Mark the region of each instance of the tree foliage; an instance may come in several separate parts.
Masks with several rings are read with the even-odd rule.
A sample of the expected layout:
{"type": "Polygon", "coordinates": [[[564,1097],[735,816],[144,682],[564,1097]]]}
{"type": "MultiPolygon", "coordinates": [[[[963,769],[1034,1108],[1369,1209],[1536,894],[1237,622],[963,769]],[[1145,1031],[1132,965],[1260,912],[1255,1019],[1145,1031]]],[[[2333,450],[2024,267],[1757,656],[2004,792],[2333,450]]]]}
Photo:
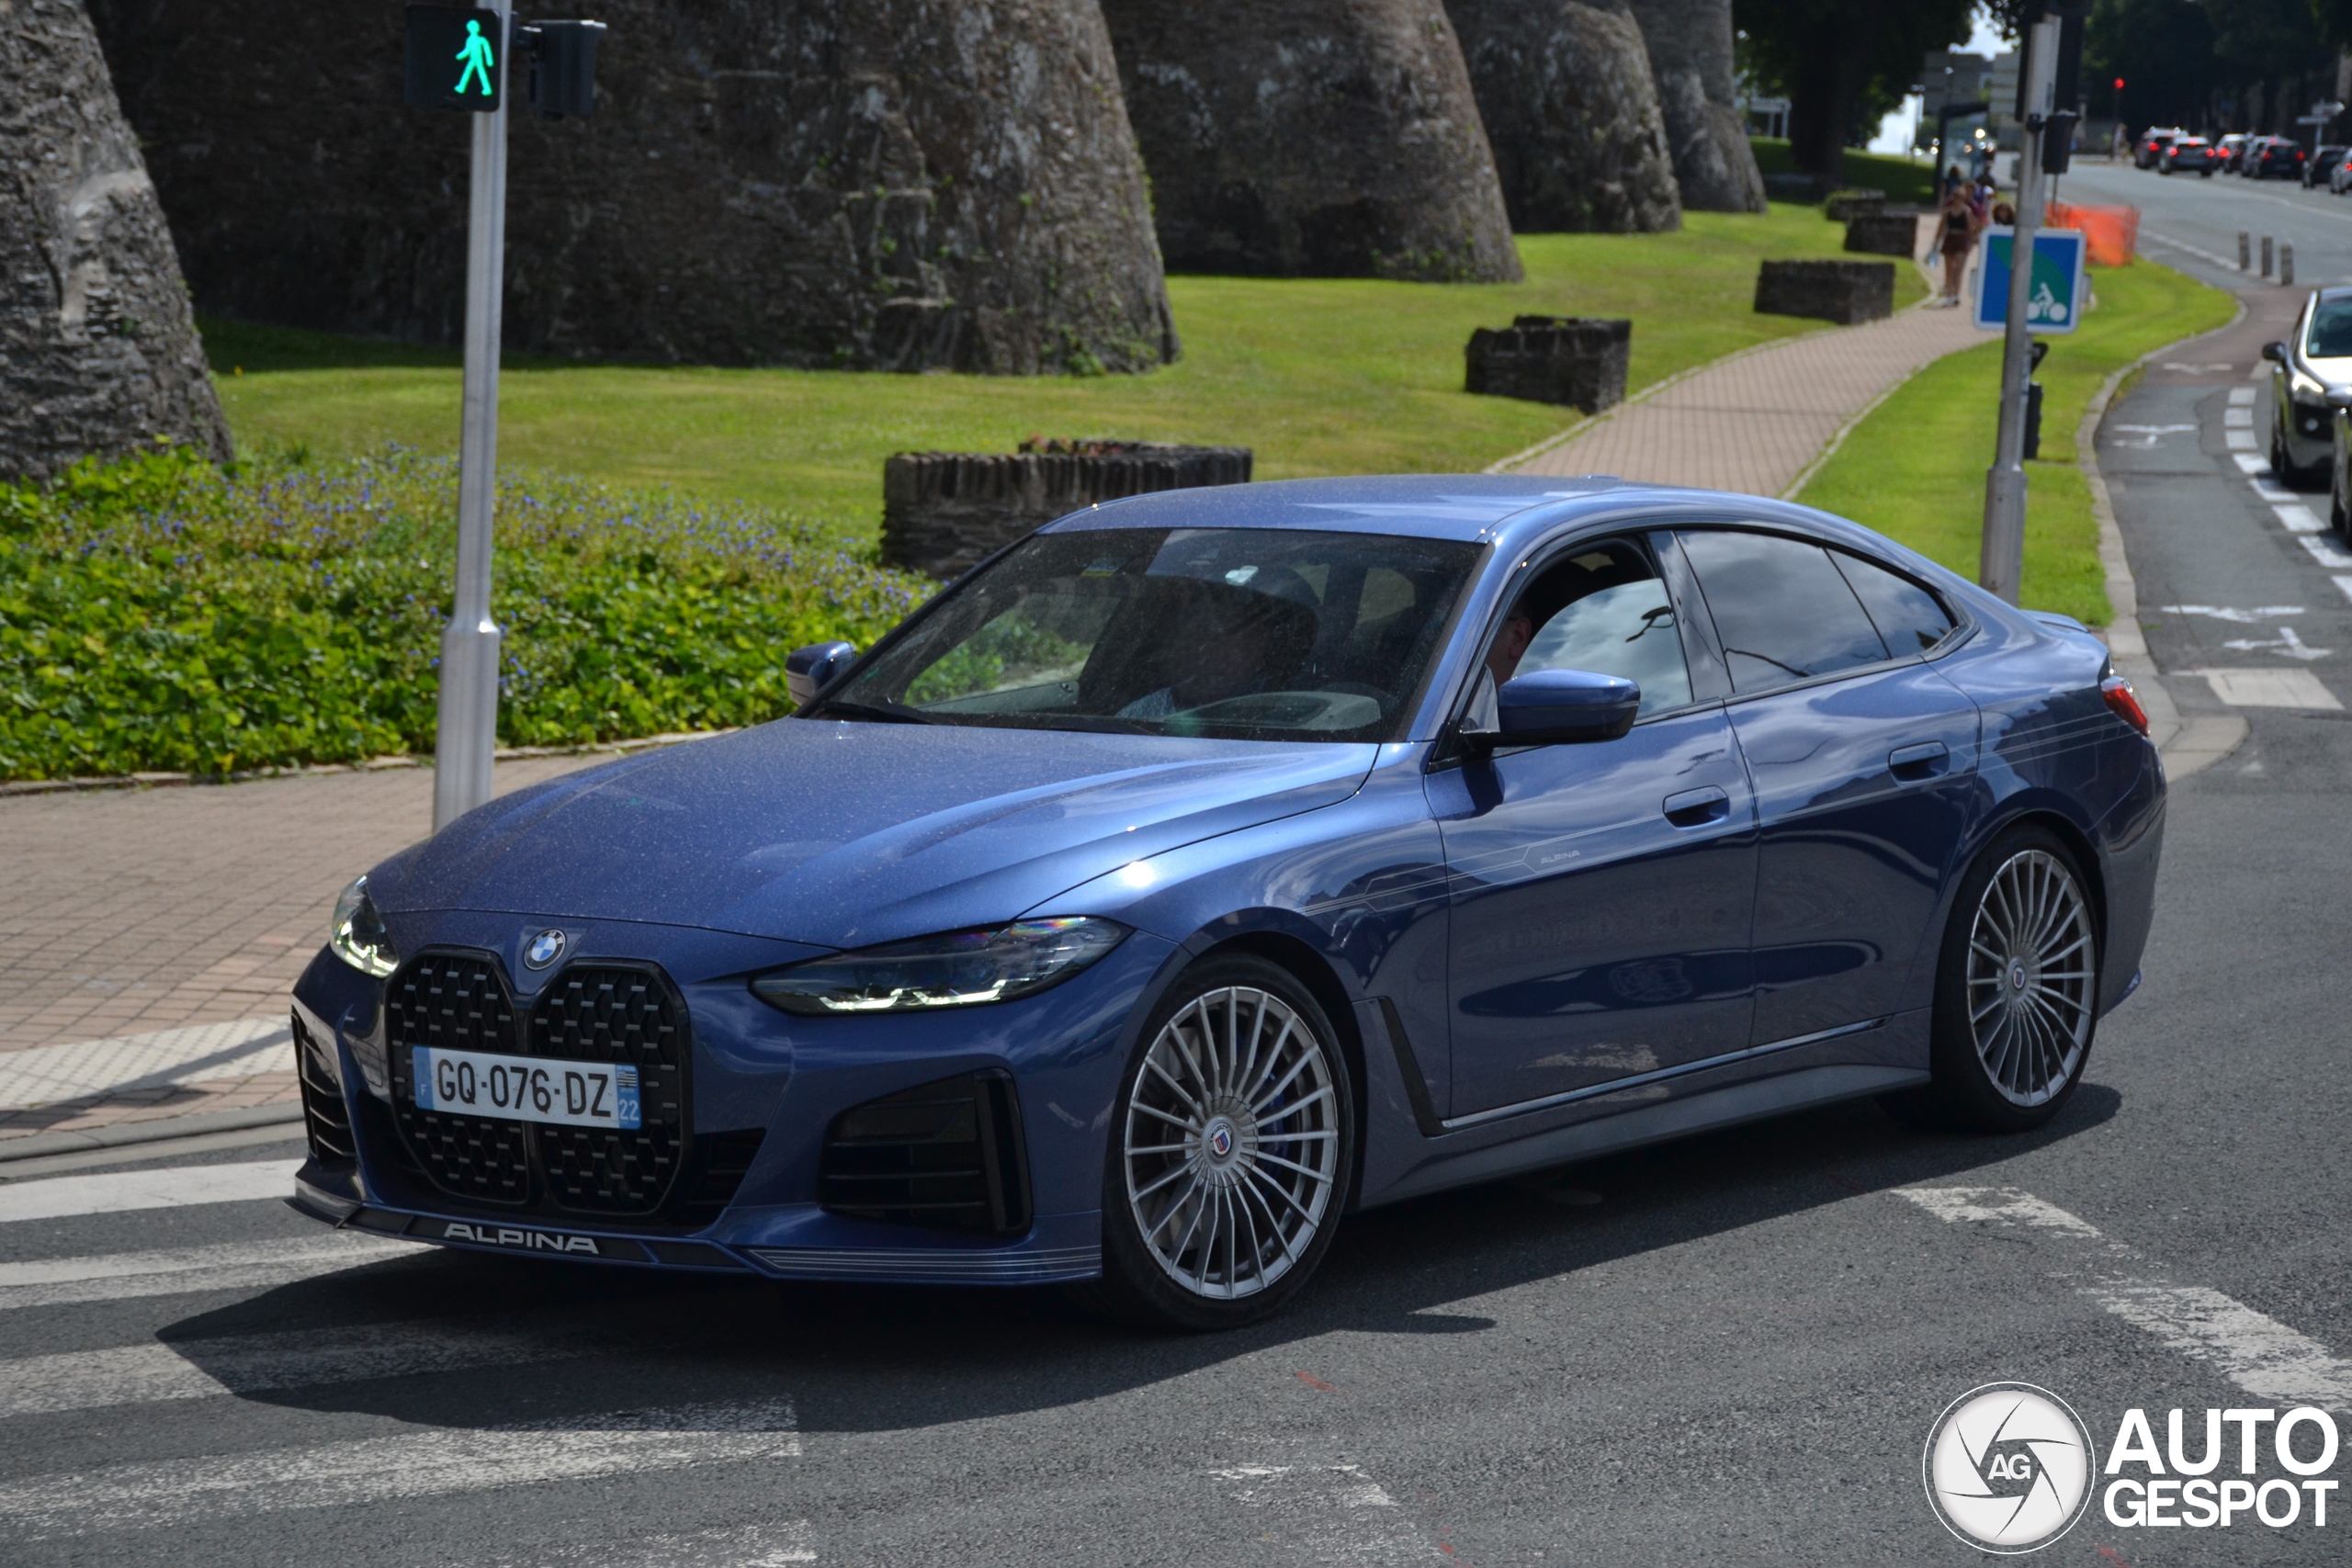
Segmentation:
{"type": "Polygon", "coordinates": [[[1744,59],[1758,84],[1790,98],[1790,141],[1800,170],[1835,175],[1846,146],[1862,139],[1917,81],[1924,54],[1966,41],[1977,0],[1734,0],[1734,24],[1742,36],[1744,59]]]}

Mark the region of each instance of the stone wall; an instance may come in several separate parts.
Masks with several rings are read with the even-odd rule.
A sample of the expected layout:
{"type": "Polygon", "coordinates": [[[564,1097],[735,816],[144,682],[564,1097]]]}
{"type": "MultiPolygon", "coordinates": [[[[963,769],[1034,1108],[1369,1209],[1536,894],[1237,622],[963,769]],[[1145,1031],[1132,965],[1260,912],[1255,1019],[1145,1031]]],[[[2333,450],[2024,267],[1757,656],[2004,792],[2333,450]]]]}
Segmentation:
{"type": "Polygon", "coordinates": [[[1105,0],[1122,84],[1149,176],[1160,243],[1171,269],[1231,274],[1507,281],[1521,276],[1495,169],[1453,30],[1437,0],[1105,0]]]}
{"type": "Polygon", "coordinates": [[[1766,191],[1738,107],[1731,0],[1627,0],[1640,26],[1657,85],[1671,156],[1683,206],[1689,209],[1759,213],[1767,209],[1766,191]]]}
{"type": "Polygon", "coordinates": [[[1672,231],[1680,226],[1680,205],[1655,83],[1640,31],[1620,0],[1448,0],[1494,153],[1513,229],[1521,232],[1580,231],[1640,232],[1672,231]]]}
{"type": "Polygon", "coordinates": [[[1757,311],[1826,320],[1847,325],[1887,318],[1893,311],[1894,263],[1804,259],[1764,261],[1760,265],[1754,307],[1757,311]]]}
{"type": "Polygon", "coordinates": [[[1476,329],[1465,347],[1465,391],[1577,407],[1589,416],[1624,400],[1630,361],[1631,320],[1521,315],[1508,330],[1476,329]]]}
{"type": "MultiPolygon", "coordinates": [[[[602,0],[589,10],[605,23],[594,118],[542,123],[513,99],[504,325],[510,348],[648,360],[1020,373],[1147,369],[1176,355],[1145,186],[1096,0],[602,0]]],[[[402,7],[387,0],[93,0],[93,9],[202,307],[262,321],[452,343],[462,321],[469,116],[401,105],[402,7]]]]}
{"type": "Polygon", "coordinates": [[[167,227],[80,0],[0,0],[0,478],[48,479],[86,454],[110,456],[151,446],[158,436],[228,458],[229,437],[207,370],[167,227]]]}
{"type": "Polygon", "coordinates": [[[1025,443],[1017,454],[907,453],[887,458],[884,478],[885,508],[881,552],[885,562],[947,580],[960,575],[990,554],[1059,516],[1100,502],[1159,491],[1249,482],[1254,457],[1247,447],[1206,447],[1109,441],[1025,443]]]}

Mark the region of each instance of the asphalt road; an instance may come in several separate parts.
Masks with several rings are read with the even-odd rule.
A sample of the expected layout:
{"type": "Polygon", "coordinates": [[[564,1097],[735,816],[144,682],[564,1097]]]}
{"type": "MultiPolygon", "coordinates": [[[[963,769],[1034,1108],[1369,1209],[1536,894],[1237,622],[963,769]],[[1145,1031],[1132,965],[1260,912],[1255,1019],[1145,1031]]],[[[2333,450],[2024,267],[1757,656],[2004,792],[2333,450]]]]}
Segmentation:
{"type": "Polygon", "coordinates": [[[2236,288],[2250,282],[2235,266],[2238,233],[2248,234],[2257,285],[2262,238],[2293,246],[2297,283],[2303,287],[2352,281],[2352,196],[2337,197],[2283,180],[2250,181],[2233,175],[2168,176],[2100,160],[2082,159],[2060,183],[2061,199],[2085,203],[2124,203],[2142,209],[2142,253],[2222,287],[2236,288]]]}
{"type": "MultiPolygon", "coordinates": [[[[2206,1408],[2351,1407],[2352,1285],[2341,968],[2352,916],[2344,715],[2253,706],[2247,744],[2175,790],[2160,908],[2141,991],[2104,1024],[2084,1089],[2051,1129],[2014,1140],[1920,1134],[1858,1104],[1360,1216],[1343,1230],[1322,1279],[1282,1321],[1227,1337],[1158,1337],[1097,1325],[1047,1295],[690,1283],[565,1264],[356,1247],[247,1191],[275,1191],[294,1145],[256,1144],[68,1169],[0,1168],[1,1562],[758,1565],[775,1563],[1393,1564],[1920,1563],[1982,1560],[1933,1519],[1921,1494],[1921,1447],[1939,1411],[1980,1383],[2024,1380],[2070,1401],[2106,1455],[2126,1410],[2188,1410],[2192,1457],[2206,1408]]],[[[2264,333],[2261,312],[2160,365],[2113,413],[2104,447],[2157,658],[2183,706],[2220,702],[2205,668],[2297,669],[2346,702],[2352,605],[2234,463],[2224,422],[2264,333]],[[2268,647],[2281,625],[2328,653],[2306,660],[2268,647]],[[2271,611],[2243,622],[2163,605],[2271,611]]],[[[2338,1493],[2327,1522],[2199,1529],[2118,1527],[2093,1510],[2040,1561],[2096,1565],[2341,1563],[2352,1505],[2338,1493]]],[[[2262,1442],[2254,1481],[2291,1480],[2262,1442]]]]}

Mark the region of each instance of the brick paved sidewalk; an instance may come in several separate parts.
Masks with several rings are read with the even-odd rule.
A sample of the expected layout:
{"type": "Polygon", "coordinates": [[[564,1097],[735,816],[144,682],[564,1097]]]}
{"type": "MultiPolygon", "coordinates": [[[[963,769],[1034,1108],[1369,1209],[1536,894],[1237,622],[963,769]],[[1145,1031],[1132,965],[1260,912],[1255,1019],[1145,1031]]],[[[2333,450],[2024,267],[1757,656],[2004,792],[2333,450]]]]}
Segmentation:
{"type": "Polygon", "coordinates": [[[1611,412],[1558,445],[1520,461],[1515,471],[1541,475],[1609,474],[1631,480],[1705,488],[1778,497],[1785,494],[1844,427],[1913,374],[1939,357],[1992,339],[1969,325],[1969,310],[1928,306],[1902,310],[1888,320],[1858,327],[1835,328],[1777,343],[1720,360],[1611,412]]]}

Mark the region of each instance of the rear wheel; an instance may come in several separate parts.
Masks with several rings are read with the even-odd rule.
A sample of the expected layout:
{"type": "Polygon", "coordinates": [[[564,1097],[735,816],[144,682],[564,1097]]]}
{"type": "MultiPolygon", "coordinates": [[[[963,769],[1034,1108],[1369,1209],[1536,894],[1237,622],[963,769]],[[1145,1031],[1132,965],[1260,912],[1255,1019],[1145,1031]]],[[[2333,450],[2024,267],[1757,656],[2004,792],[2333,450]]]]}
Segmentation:
{"type": "Polygon", "coordinates": [[[2052,832],[2029,824],[2005,833],[1973,864],[1958,891],[1939,956],[1933,1019],[1930,1087],[1889,1105],[1906,1119],[1986,1132],[2019,1132],[2040,1126],[2053,1117],[2078,1086],[2095,1032],[2098,996],[2098,935],[2086,884],[2072,852],[2052,832]]]}
{"type": "Polygon", "coordinates": [[[1354,1167],[1352,1088],[1335,1029],[1312,994],[1285,969],[1252,955],[1210,959],[1186,974],[1155,1010],[1125,1078],[1114,1115],[1103,1195],[1103,1280],[1091,1292],[1096,1304],[1133,1320],[1190,1330],[1230,1329],[1272,1315],[1305,1285],[1323,1258],[1346,1202],[1354,1167]]]}

